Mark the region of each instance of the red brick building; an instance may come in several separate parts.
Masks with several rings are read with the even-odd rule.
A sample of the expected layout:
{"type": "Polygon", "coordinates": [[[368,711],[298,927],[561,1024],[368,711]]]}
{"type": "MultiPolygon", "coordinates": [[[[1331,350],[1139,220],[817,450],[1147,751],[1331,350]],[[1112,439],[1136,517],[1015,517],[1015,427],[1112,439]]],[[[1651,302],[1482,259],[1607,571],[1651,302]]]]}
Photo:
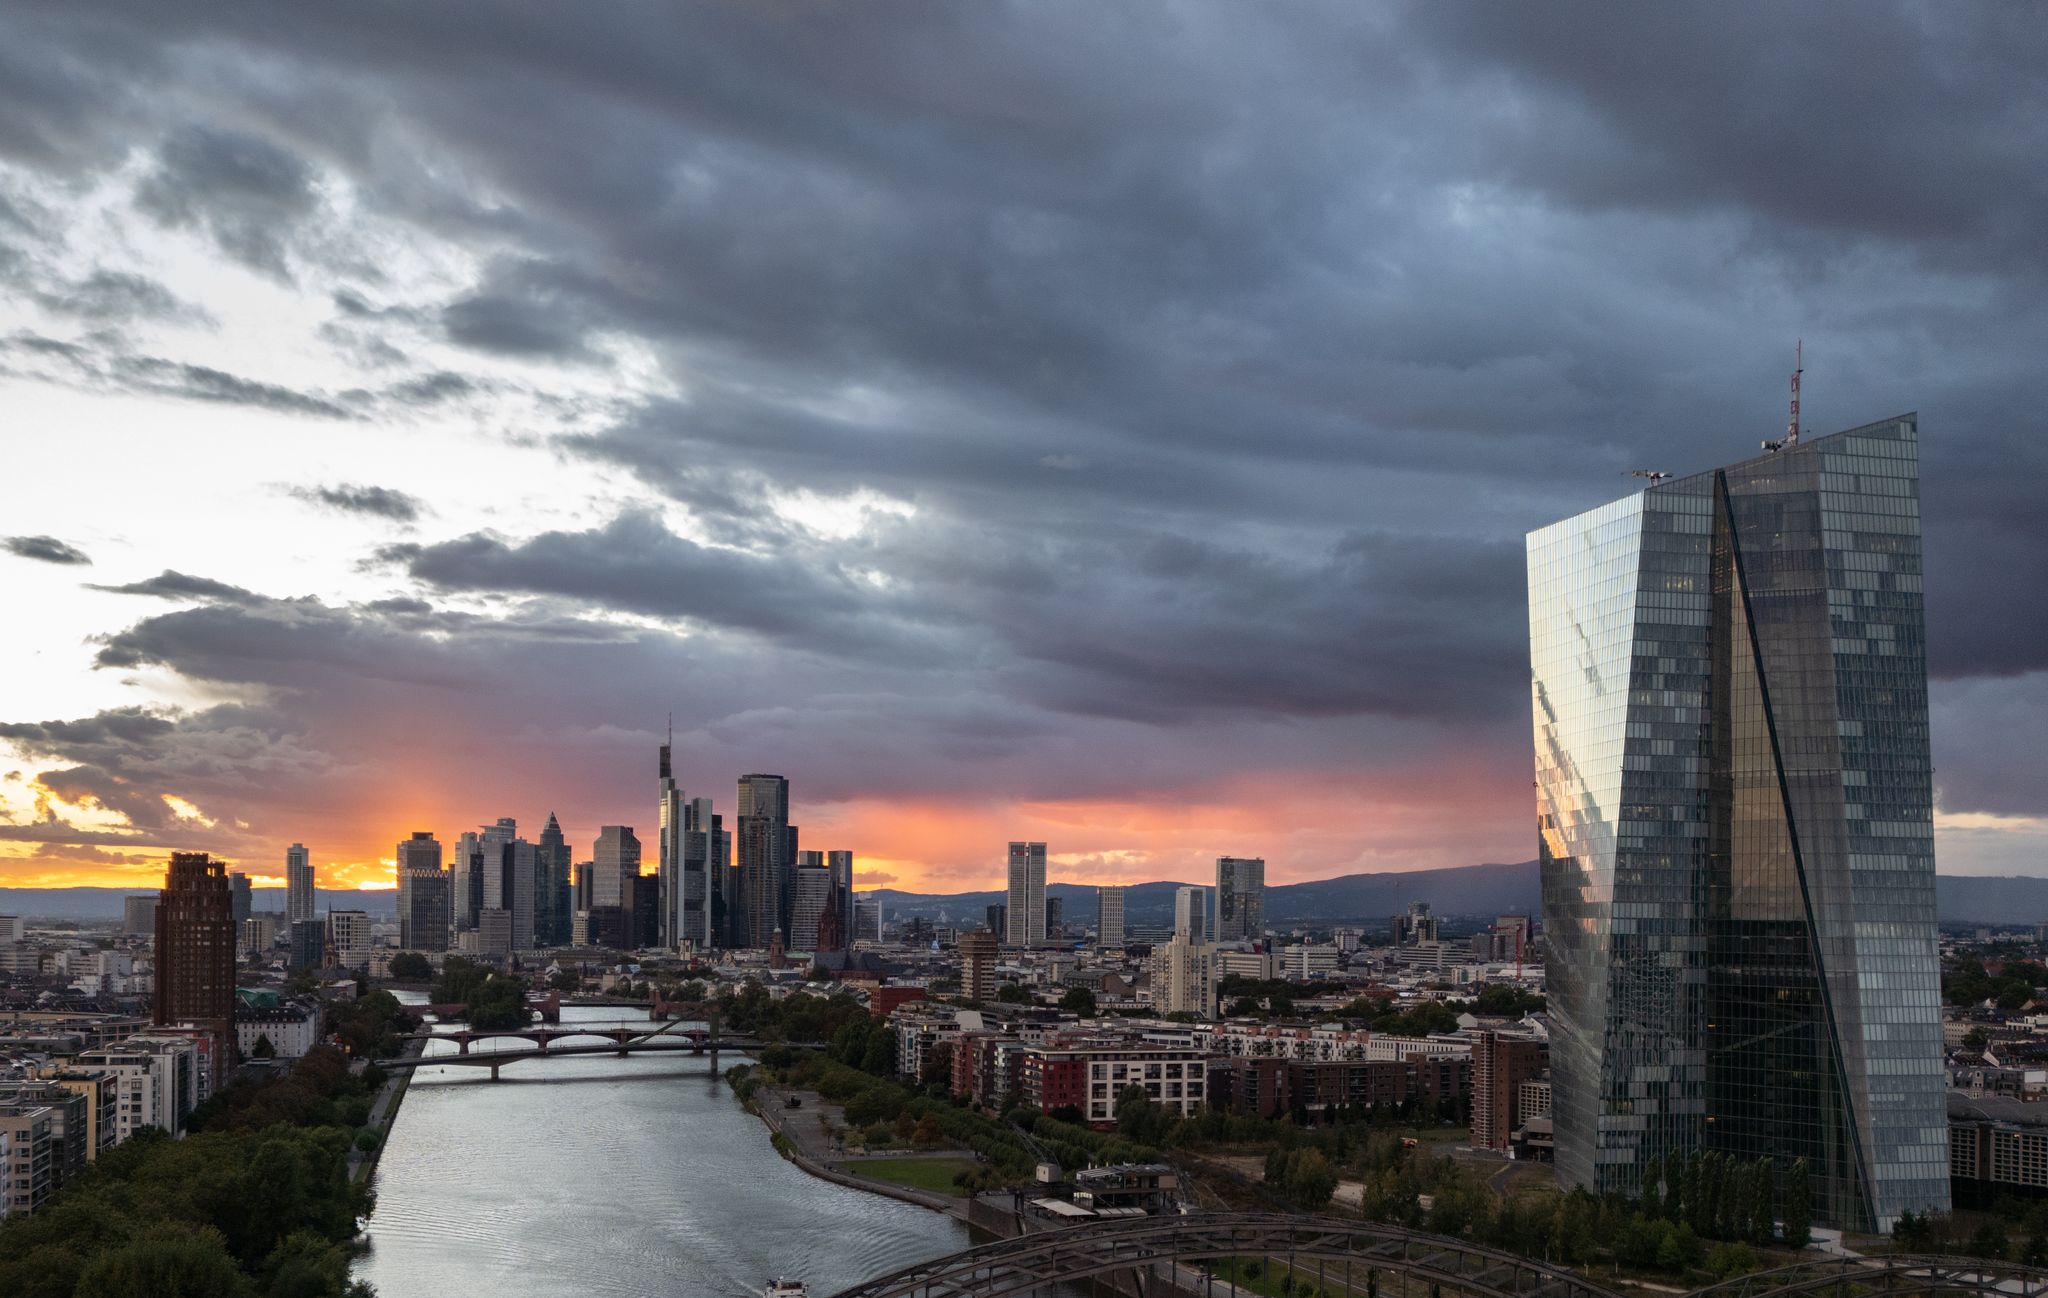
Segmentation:
{"type": "Polygon", "coordinates": [[[206,853],[173,853],[155,915],[153,1022],[159,1025],[191,1024],[217,1038],[215,1057],[224,1059],[234,1040],[236,946],[232,898],[225,862],[213,861],[206,853]]]}

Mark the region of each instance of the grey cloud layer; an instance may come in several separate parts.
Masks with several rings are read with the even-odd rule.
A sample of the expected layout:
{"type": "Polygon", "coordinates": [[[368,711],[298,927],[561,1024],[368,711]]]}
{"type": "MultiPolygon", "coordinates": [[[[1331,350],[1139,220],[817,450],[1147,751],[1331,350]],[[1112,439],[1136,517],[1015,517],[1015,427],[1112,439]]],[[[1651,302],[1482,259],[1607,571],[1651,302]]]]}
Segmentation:
{"type": "MultiPolygon", "coordinates": [[[[0,157],[47,176],[97,175],[143,148],[142,212],[280,279],[320,257],[361,284],[335,297],[331,339],[369,375],[427,336],[490,360],[605,368],[604,337],[629,337],[655,354],[678,392],[554,441],[561,453],[628,472],[695,524],[685,537],[647,503],[534,537],[453,529],[379,552],[417,597],[499,600],[507,620],[532,619],[506,672],[580,652],[656,667],[580,617],[595,609],[674,622],[753,699],[798,692],[847,725],[883,707],[905,749],[982,708],[1025,733],[1110,735],[1125,766],[1177,773],[1175,732],[1225,716],[1311,735],[1256,761],[1390,761],[1401,725],[1429,724],[1475,751],[1525,742],[1521,532],[1627,490],[1630,467],[1688,471],[1744,455],[1780,426],[1793,337],[1808,339],[1808,421],[1822,432],[1913,408],[1922,411],[1934,672],[2033,709],[2048,691],[2048,605],[2009,594],[2048,586],[2048,533],[2039,520],[2048,300],[2048,35],[2028,14],[1901,4],[1675,8],[1296,5],[1255,14],[1226,4],[803,7],[781,18],[752,7],[620,5],[588,14],[452,4],[293,14],[228,3],[189,10],[20,4],[0,48],[0,157]],[[489,250],[476,285],[437,297],[388,280],[324,226],[323,175],[346,181],[365,211],[489,250]],[[839,539],[787,505],[801,491],[832,499],[873,491],[902,507],[839,539]],[[922,669],[918,691],[876,677],[922,669]]],[[[220,598],[113,636],[101,659],[305,688],[289,652],[338,670],[367,638],[427,635],[435,606],[350,612],[220,598]]],[[[135,356],[67,358],[16,339],[9,356],[149,391],[350,418],[470,395],[483,380],[449,370],[322,393],[135,356]]],[[[1955,807],[2021,805],[2008,780],[1959,763],[1944,793],[1955,807]]],[[[462,677],[440,651],[395,656],[421,682],[462,677]]],[[[404,506],[330,499],[313,499],[407,523],[404,506]]]]}
{"type": "Polygon", "coordinates": [[[82,550],[54,537],[43,535],[31,536],[14,536],[0,539],[0,548],[15,556],[61,565],[90,565],[91,559],[82,550]]]}

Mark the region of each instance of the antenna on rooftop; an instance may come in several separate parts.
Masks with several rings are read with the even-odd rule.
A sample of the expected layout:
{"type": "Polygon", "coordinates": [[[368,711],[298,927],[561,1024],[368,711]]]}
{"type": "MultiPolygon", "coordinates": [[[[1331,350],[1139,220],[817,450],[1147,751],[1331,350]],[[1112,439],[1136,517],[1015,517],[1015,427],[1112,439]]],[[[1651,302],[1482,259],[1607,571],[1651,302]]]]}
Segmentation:
{"type": "Polygon", "coordinates": [[[1800,391],[1803,372],[1803,338],[1796,343],[1795,356],[1795,368],[1790,377],[1790,405],[1788,427],[1783,439],[1775,441],[1763,441],[1762,448],[1773,453],[1785,447],[1797,445],[1800,433],[1800,391]]]}

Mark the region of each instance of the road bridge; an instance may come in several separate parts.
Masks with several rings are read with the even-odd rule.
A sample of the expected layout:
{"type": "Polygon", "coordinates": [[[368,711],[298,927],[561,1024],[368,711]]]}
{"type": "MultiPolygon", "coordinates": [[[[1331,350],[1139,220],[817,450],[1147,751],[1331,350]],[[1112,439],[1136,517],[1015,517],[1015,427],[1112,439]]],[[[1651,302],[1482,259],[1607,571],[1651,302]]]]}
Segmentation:
{"type": "MultiPolygon", "coordinates": [[[[1356,1294],[1425,1293],[1438,1298],[1618,1298],[1613,1292],[1565,1269],[1464,1241],[1366,1222],[1297,1214],[1218,1213],[1099,1222],[1035,1232],[915,1265],[842,1291],[835,1298],[997,1298],[1121,1271],[1193,1266],[1226,1258],[1274,1258],[1321,1279],[1316,1288],[1356,1294]]],[[[2048,1298],[2048,1270],[1960,1257],[1889,1256],[1818,1259],[1697,1290],[1685,1298],[2032,1298],[2048,1298]]]]}
{"type": "Polygon", "coordinates": [[[577,1037],[598,1038],[620,1045],[657,1035],[700,1041],[724,1038],[711,1024],[672,1024],[653,1031],[645,1027],[626,1025],[578,1024],[564,1026],[526,1025],[495,1029],[466,1028],[454,1031],[413,1033],[402,1036],[400,1040],[444,1041],[456,1043],[460,1055],[470,1054],[473,1043],[500,1038],[527,1040],[544,1054],[557,1042],[577,1037]]]}

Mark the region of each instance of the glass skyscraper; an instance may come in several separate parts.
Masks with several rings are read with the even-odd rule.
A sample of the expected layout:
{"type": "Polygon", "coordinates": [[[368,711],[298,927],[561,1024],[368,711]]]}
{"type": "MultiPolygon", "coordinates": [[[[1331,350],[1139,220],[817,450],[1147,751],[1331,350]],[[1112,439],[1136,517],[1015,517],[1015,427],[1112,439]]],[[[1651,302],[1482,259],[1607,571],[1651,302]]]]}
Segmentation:
{"type": "Polygon", "coordinates": [[[1635,1195],[1650,1159],[1696,1148],[1808,1165],[1817,1220],[1844,1227],[1887,1230],[1903,1211],[1947,1210],[1950,1194],[1940,1021],[1915,414],[1808,441],[1720,470],[1670,481],[1530,534],[1527,544],[1535,753],[1558,1172],[1568,1184],[1635,1195]]]}

